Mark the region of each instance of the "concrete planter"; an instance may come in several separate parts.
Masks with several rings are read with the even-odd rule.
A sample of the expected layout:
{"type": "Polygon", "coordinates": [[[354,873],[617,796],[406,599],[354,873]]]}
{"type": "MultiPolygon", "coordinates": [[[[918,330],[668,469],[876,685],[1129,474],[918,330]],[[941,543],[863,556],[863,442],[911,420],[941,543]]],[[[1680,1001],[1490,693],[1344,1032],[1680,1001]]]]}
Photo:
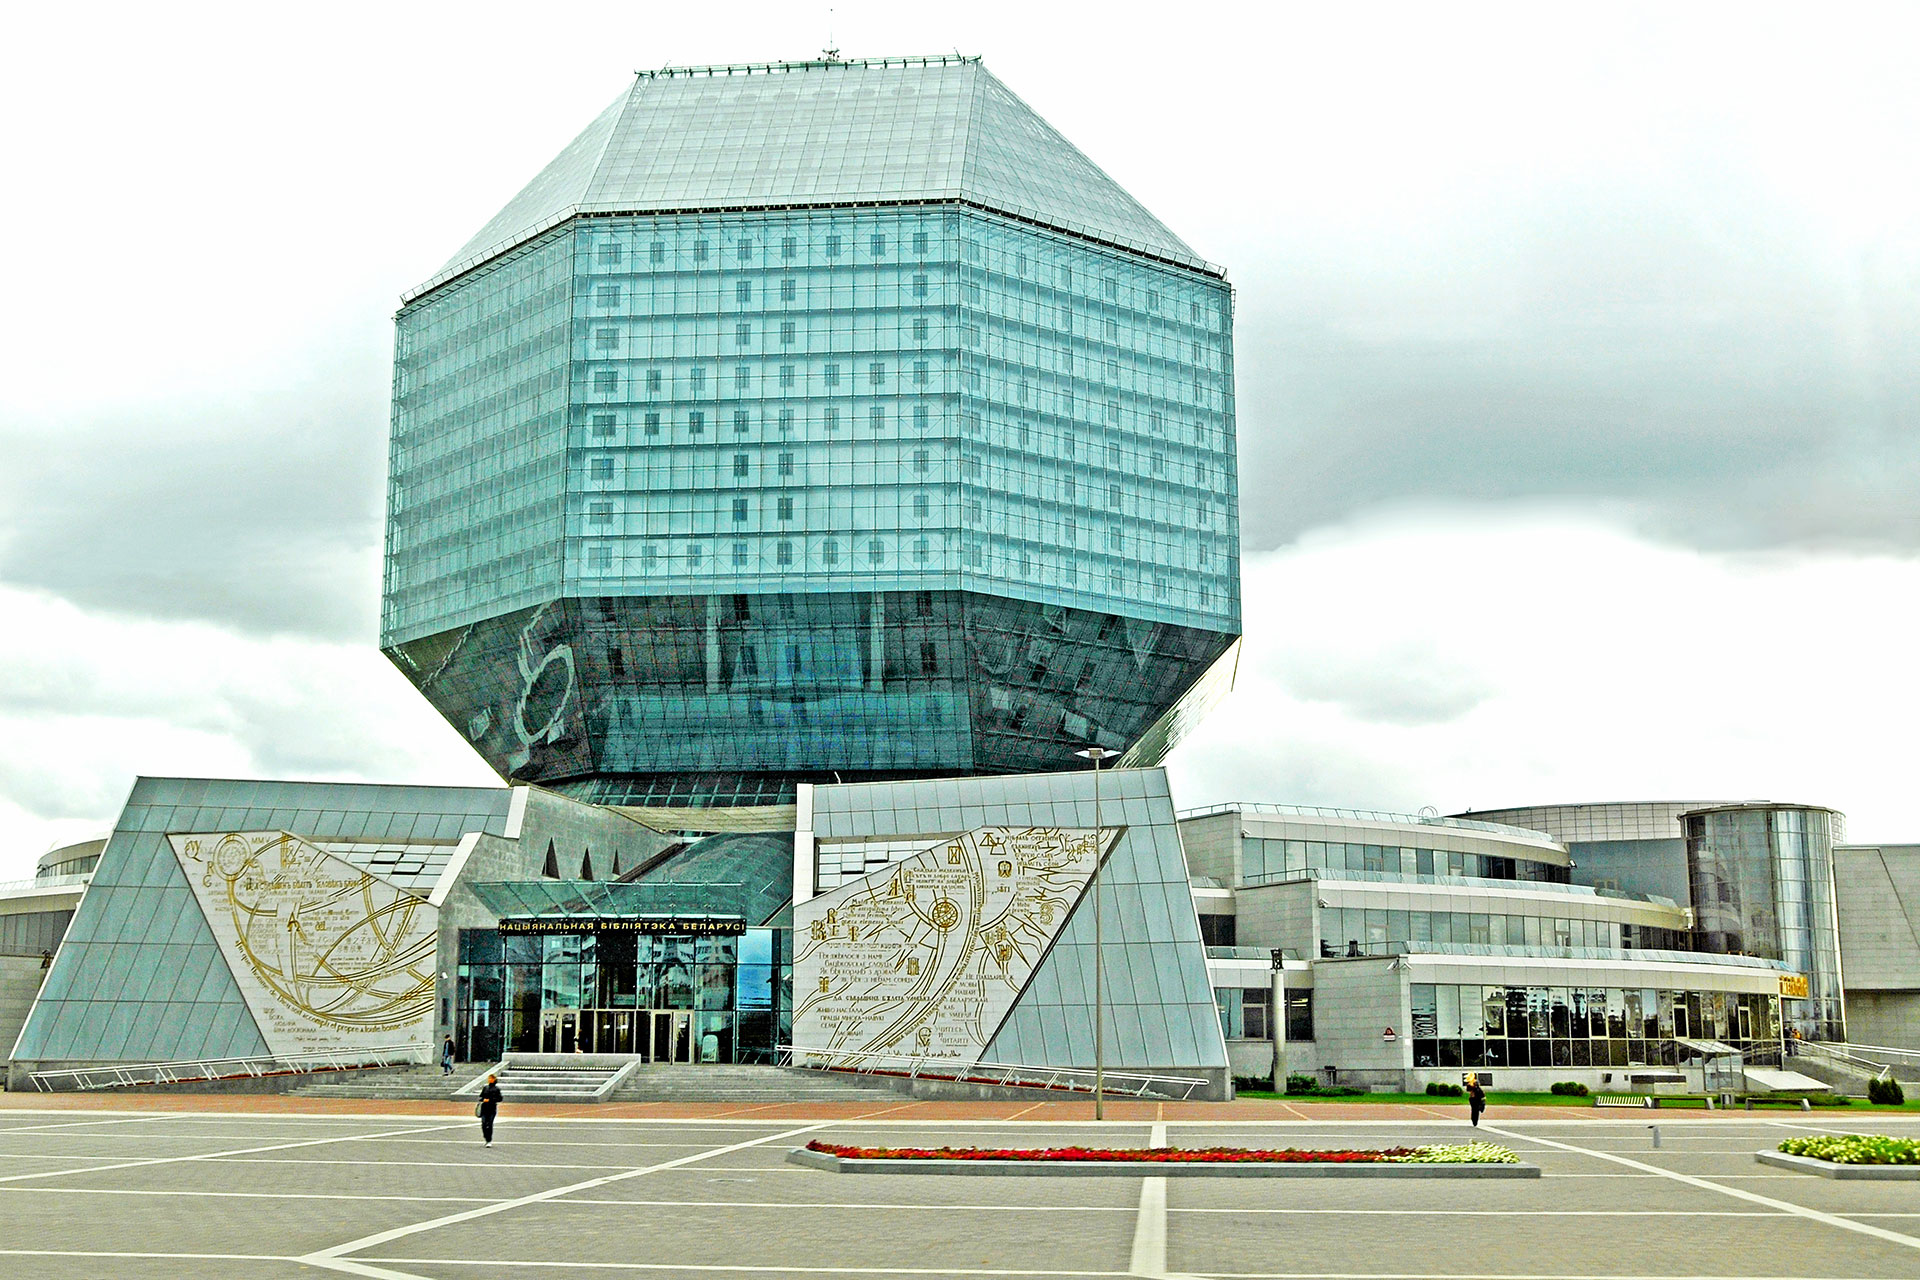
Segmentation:
{"type": "Polygon", "coordinates": [[[1180,1162],[876,1159],[847,1158],[799,1148],[788,1151],[787,1162],[833,1173],[930,1174],[989,1176],[1249,1177],[1527,1178],[1541,1177],[1540,1167],[1532,1164],[1442,1164],[1259,1162],[1180,1162]]]}
{"type": "Polygon", "coordinates": [[[1836,1180],[1920,1181],[1920,1165],[1878,1165],[1844,1164],[1789,1154],[1777,1151],[1761,1151],[1756,1153],[1756,1159],[1763,1164],[1790,1169],[1836,1180]]]}

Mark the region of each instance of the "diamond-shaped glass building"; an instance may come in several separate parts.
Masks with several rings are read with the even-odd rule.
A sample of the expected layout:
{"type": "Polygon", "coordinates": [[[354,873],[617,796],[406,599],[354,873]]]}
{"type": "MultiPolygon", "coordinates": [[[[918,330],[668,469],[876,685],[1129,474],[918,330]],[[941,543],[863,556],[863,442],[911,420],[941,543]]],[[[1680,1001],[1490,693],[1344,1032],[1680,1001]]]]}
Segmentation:
{"type": "Polygon", "coordinates": [[[501,774],[595,801],[641,805],[762,803],[791,798],[795,782],[1056,771],[1092,742],[1154,764],[1208,689],[1228,679],[1240,626],[1231,293],[1224,278],[971,57],[690,68],[644,73],[431,279],[406,298],[397,325],[382,644],[387,654],[501,774]]]}

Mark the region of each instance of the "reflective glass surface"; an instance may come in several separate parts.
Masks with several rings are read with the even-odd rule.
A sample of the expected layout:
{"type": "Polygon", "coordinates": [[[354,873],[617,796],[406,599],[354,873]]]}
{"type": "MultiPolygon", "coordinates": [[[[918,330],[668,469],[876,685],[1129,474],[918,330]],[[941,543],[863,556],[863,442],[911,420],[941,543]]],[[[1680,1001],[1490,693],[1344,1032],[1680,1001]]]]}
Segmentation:
{"type": "Polygon", "coordinates": [[[1598,987],[1535,987],[1413,983],[1409,988],[1414,1067],[1583,1067],[1676,1066],[1685,1059],[1679,1039],[1711,1040],[1762,1053],[1778,1050],[1782,1031],[1780,998],[1750,993],[1598,987]]]}

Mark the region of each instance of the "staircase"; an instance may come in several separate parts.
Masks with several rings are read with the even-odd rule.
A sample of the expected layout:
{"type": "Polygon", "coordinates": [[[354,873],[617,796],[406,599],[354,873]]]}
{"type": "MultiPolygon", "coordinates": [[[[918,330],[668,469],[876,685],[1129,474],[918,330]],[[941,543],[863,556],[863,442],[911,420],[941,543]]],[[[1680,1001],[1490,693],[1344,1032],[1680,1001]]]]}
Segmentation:
{"type": "Polygon", "coordinates": [[[331,1078],[325,1074],[287,1090],[289,1096],[395,1100],[449,1100],[455,1089],[466,1083],[479,1068],[476,1063],[457,1067],[453,1076],[444,1076],[436,1063],[429,1065],[398,1066],[381,1070],[361,1072],[346,1078],[331,1078]]]}
{"type": "MultiPolygon", "coordinates": [[[[506,1062],[497,1067],[498,1084],[505,1102],[597,1103],[606,1099],[617,1080],[628,1069],[625,1065],[537,1066],[506,1062]]],[[[462,1091],[462,1098],[476,1097],[484,1076],[471,1079],[472,1087],[462,1091]]]]}

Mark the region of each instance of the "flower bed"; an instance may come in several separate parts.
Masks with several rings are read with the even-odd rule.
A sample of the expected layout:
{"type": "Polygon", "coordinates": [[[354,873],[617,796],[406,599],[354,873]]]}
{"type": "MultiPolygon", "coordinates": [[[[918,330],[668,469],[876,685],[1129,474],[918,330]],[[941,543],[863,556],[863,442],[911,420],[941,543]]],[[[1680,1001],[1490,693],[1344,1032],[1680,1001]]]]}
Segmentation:
{"type": "Polygon", "coordinates": [[[1518,1164],[1518,1158],[1510,1149],[1486,1143],[1408,1148],[1331,1150],[1214,1148],[1189,1149],[1173,1147],[1149,1148],[908,1148],[847,1146],[815,1140],[807,1143],[808,1150],[847,1159],[870,1159],[952,1161],[1014,1161],[1154,1163],[1312,1163],[1335,1164],[1381,1163],[1518,1164]]]}
{"type": "Polygon", "coordinates": [[[1920,1165],[1920,1140],[1895,1138],[1883,1135],[1820,1135],[1783,1140],[1777,1149],[1785,1154],[1846,1165],[1920,1165]]]}

